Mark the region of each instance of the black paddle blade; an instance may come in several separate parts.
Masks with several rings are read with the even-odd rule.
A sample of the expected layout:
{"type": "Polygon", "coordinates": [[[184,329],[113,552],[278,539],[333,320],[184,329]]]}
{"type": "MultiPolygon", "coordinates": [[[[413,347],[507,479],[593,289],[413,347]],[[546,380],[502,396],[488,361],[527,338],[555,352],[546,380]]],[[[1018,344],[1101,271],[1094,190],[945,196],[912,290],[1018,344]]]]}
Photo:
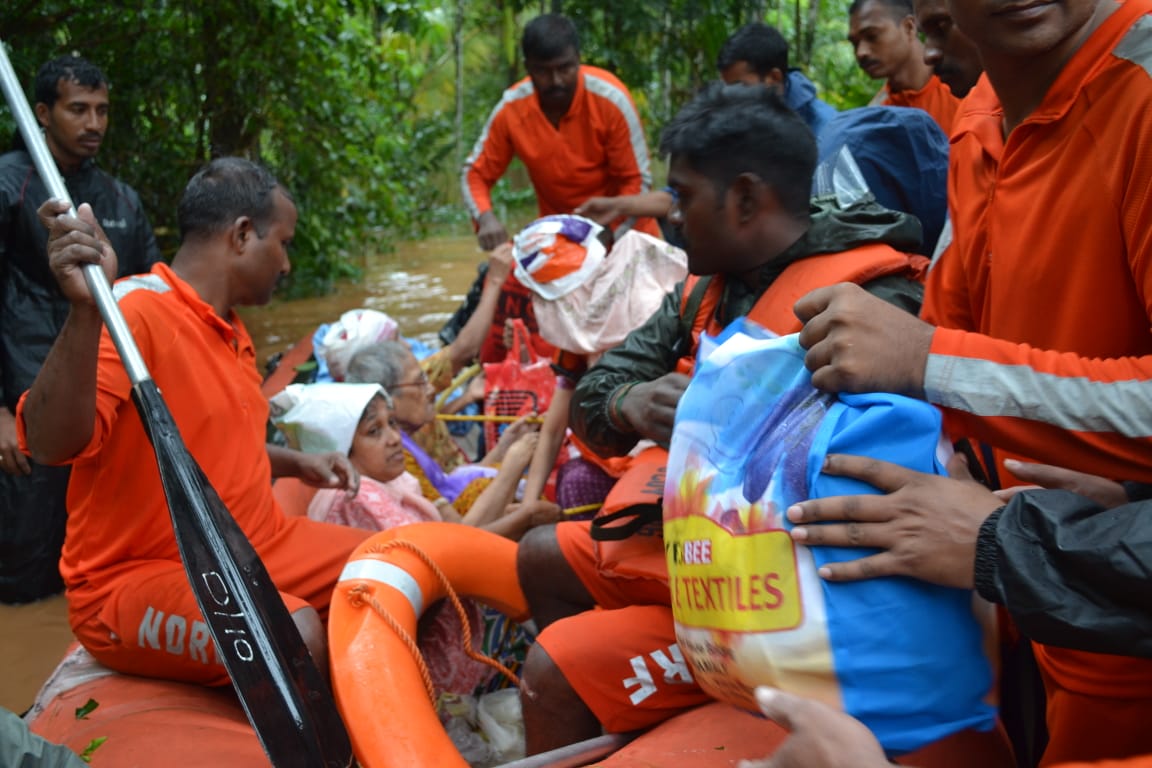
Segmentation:
{"type": "Polygon", "coordinates": [[[134,386],[132,396],[156,455],[178,545],[190,582],[215,644],[217,654],[228,671],[243,706],[271,762],[277,768],[346,768],[354,763],[350,741],[330,691],[261,560],[182,441],[172,416],[154,382],[149,378],[134,386]]]}

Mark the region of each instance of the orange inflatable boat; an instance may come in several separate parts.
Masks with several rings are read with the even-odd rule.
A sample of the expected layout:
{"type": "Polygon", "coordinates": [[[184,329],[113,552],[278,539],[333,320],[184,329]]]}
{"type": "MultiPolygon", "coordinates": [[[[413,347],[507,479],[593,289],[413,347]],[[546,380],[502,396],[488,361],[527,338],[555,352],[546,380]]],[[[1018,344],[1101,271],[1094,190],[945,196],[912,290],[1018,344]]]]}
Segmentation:
{"type": "MultiPolygon", "coordinates": [[[[450,592],[486,603],[517,619],[525,619],[527,608],[516,577],[514,542],[465,525],[426,522],[373,535],[350,557],[331,604],[329,634],[333,690],[351,736],[357,759],[366,768],[462,768],[467,766],[440,724],[423,664],[414,646],[417,619],[424,609],[450,592]]],[[[122,675],[104,669],[77,645],[48,682],[29,718],[32,730],[80,753],[96,739],[106,739],[92,754],[92,765],[114,768],[172,765],[190,768],[269,765],[259,743],[232,691],[122,675]],[[80,720],[75,713],[91,698],[100,705],[80,720]]],[[[765,758],[784,740],[783,730],[767,720],[722,703],[713,703],[672,718],[605,757],[606,746],[619,746],[619,741],[604,739],[586,749],[565,748],[510,764],[524,767],[596,765],[612,768],[731,768],[741,759],[765,758]]],[[[1014,768],[1011,751],[1002,732],[963,732],[903,758],[897,762],[922,768],[1014,768]]]]}

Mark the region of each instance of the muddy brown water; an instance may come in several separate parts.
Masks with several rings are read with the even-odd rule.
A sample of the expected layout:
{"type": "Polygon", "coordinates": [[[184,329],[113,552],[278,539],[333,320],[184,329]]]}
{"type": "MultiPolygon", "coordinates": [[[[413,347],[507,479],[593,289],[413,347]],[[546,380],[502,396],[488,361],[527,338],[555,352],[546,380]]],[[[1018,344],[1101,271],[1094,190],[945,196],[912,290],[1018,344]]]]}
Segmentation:
{"type": "Polygon", "coordinates": [[[313,332],[320,324],[337,320],[342,312],[362,306],[384,312],[398,321],[403,335],[436,345],[438,332],[460,303],[476,276],[477,266],[485,260],[473,236],[449,238],[445,237],[399,244],[394,252],[374,258],[364,264],[364,275],[361,280],[339,284],[333,293],[317,298],[288,301],[273,300],[268,306],[241,308],[240,312],[256,344],[258,361],[264,366],[269,356],[289,348],[303,336],[313,332]]]}
{"type": "MultiPolygon", "coordinates": [[[[333,322],[346,310],[365,306],[385,312],[398,321],[402,334],[435,345],[438,331],[459,305],[476,275],[476,267],[485,260],[473,236],[436,238],[399,244],[394,252],[366,260],[363,279],[338,285],[333,293],[322,297],[289,301],[274,301],[264,307],[243,308],[240,312],[255,342],[259,364],[263,367],[270,356],[288,349],[306,334],[311,334],[322,323],[333,322]]],[[[0,606],[0,706],[21,714],[31,705],[38,690],[60,660],[73,639],[67,623],[65,600],[59,596],[25,606],[0,606]]]]}

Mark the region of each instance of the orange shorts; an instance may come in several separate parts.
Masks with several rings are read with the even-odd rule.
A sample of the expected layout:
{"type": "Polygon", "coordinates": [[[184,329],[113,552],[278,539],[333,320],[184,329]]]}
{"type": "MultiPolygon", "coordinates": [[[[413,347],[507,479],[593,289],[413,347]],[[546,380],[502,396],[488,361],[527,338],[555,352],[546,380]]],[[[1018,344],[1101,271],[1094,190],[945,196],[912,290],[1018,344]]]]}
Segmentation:
{"type": "Polygon", "coordinates": [[[557,542],[566,561],[601,608],[619,608],[638,604],[670,606],[670,595],[662,535],[646,535],[642,532],[621,541],[602,542],[591,539],[591,521],[567,521],[555,526],[557,542]]]}
{"type": "Polygon", "coordinates": [[[670,606],[634,605],[612,610],[593,610],[554,622],[538,636],[537,641],[557,665],[574,690],[609,732],[621,732],[653,726],[681,712],[712,700],[697,685],[677,645],[670,606]]]}
{"type": "Polygon", "coordinates": [[[556,527],[557,539],[564,557],[601,608],[557,621],[546,628],[536,639],[608,732],[619,732],[652,726],[676,714],[711,700],[697,685],[676,643],[661,536],[635,536],[606,548],[591,539],[589,521],[559,523],[556,527]]]}
{"type": "MultiPolygon", "coordinates": [[[[77,638],[104,666],[126,673],[220,686],[229,684],[228,674],[216,655],[214,645],[181,562],[155,560],[140,562],[138,566],[118,579],[100,610],[88,620],[72,627],[77,638]]],[[[333,589],[352,550],[375,532],[312,521],[306,518],[290,518],[280,533],[257,549],[259,555],[290,613],[311,605],[326,619],[333,589]]]]}

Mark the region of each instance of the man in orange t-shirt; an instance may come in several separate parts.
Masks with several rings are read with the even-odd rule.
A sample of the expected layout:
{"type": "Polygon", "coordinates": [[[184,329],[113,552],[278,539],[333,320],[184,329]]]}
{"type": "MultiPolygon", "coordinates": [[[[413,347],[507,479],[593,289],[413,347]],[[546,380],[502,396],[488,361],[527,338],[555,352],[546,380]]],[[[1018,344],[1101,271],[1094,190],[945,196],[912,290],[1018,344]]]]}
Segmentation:
{"type": "MultiPolygon", "coordinates": [[[[581,64],[578,33],[572,21],[561,14],[545,14],[526,24],[521,43],[528,76],[507,89],[491,114],[464,165],[461,182],[464,199],[476,227],[479,244],[486,251],[510,240],[508,231],[492,210],[491,191],[516,156],[527,169],[536,194],[539,216],[569,214],[592,197],[611,197],[649,192],[651,181],[649,151],[640,118],[627,87],[606,70],[581,64]]],[[[533,337],[533,346],[550,354],[551,347],[539,339],[529,291],[511,274],[505,281],[490,332],[479,353],[482,363],[504,360],[503,329],[506,318],[522,318],[533,337]]],[[[659,238],[660,230],[654,218],[644,217],[602,222],[614,229],[630,227],[659,238]]]]}
{"type": "Polygon", "coordinates": [[[854,0],[849,9],[849,39],[860,67],[873,79],[885,79],[885,84],[873,101],[873,105],[901,106],[921,109],[929,113],[946,134],[950,134],[959,101],[948,86],[937,77],[925,60],[924,47],[917,35],[917,28],[911,0],[854,0]]]}
{"type": "MultiPolygon", "coordinates": [[[[808,323],[803,336],[816,385],[830,390],[904,392],[944,405],[950,431],[997,447],[997,460],[984,468],[1011,485],[1002,457],[1026,458],[1118,480],[1152,481],[1152,435],[1138,416],[1146,409],[1152,370],[1152,201],[1152,145],[1146,139],[1152,108],[1152,0],[1082,0],[1022,5],[951,0],[952,18],[979,48],[986,75],[966,98],[953,135],[949,188],[954,240],[929,276],[922,321],[896,315],[849,286],[813,293],[796,306],[808,323]]],[[[1152,661],[1131,656],[1091,654],[1036,643],[1036,657],[1045,682],[1050,739],[1042,765],[1152,753],[1152,661]]]]}
{"type": "MultiPolygon", "coordinates": [[[[261,391],[252,340],[234,307],[267,303],[279,279],[290,269],[287,251],[295,232],[297,209],[285,189],[263,167],[239,158],[218,158],[194,175],[178,206],[182,242],[172,262],[118,282],[113,290],[141,355],[193,457],[261,559],[318,664],[325,669],[327,644],[323,623],[335,584],[349,555],[371,532],[286,516],[272,495],[272,477],[294,476],[319,487],[356,488],[359,475],[341,453],[309,454],[264,444],[269,405],[261,391]]],[[[72,631],[89,652],[105,666],[131,674],[215,685],[229,683],[184,569],[149,438],[132,402],[132,385],[81,274],[84,263],[99,263],[113,276],[117,259],[106,240],[97,240],[95,220],[88,205],[80,205],[79,219],[62,215],[68,208],[51,199],[40,208],[41,217],[54,216],[47,250],[52,270],[70,306],[67,319],[36,380],[17,405],[17,426],[22,448],[43,464],[71,464],[67,529],[61,562],[72,631]]]]}
{"type": "MultiPolygon", "coordinates": [[[[491,208],[490,189],[503,175],[513,157],[518,157],[526,167],[536,193],[539,215],[569,214],[591,197],[624,195],[649,191],[651,184],[649,154],[643,127],[628,89],[611,72],[581,64],[578,32],[570,19],[559,14],[547,14],[533,19],[525,28],[521,44],[529,76],[507,89],[486,123],[464,167],[462,184],[465,201],[476,226],[479,243],[487,251],[511,238],[491,208]]],[[[654,236],[660,236],[654,219],[637,219],[632,226],[654,236]]]]}

